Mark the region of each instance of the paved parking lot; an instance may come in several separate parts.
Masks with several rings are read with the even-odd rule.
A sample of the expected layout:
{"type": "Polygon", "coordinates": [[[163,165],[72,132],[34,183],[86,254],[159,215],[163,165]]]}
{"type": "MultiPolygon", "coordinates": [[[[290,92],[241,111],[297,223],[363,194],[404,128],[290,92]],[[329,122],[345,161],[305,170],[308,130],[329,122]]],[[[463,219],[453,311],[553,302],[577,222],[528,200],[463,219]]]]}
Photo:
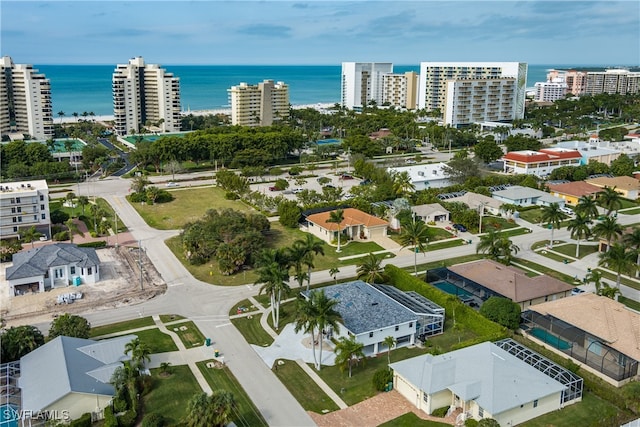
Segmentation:
{"type": "Polygon", "coordinates": [[[270,191],[268,188],[274,186],[274,182],[262,182],[249,185],[252,191],[258,191],[267,195],[274,196],[281,195],[290,200],[296,200],[295,190],[300,189],[315,190],[322,195],[322,185],[318,182],[318,178],[325,177],[331,180],[327,185],[332,185],[337,188],[342,188],[345,195],[348,195],[351,188],[359,185],[361,180],[357,178],[349,179],[341,179],[332,172],[324,170],[319,172],[317,177],[306,178],[304,184],[298,185],[295,178],[284,175],[281,177],[286,179],[289,183],[288,189],[284,191],[270,191]]]}

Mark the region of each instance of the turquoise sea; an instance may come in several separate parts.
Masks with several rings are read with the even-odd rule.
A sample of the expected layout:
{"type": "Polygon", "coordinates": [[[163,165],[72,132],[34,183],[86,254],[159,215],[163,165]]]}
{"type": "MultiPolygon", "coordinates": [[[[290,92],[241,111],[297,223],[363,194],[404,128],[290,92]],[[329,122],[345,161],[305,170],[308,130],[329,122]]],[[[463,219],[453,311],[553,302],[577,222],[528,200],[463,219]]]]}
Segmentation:
{"type": "MultiPolygon", "coordinates": [[[[229,65],[201,66],[167,65],[162,64],[163,68],[180,78],[182,110],[203,110],[228,108],[227,89],[242,82],[256,84],[266,79],[286,82],[290,88],[290,103],[296,105],[340,102],[341,66],[243,66],[229,65]]],[[[33,65],[50,79],[54,117],[58,117],[57,112],[62,111],[69,117],[73,113],[92,112],[97,115],[113,115],[111,85],[112,74],[116,65],[33,65]]],[[[551,68],[572,68],[566,65],[529,65],[527,83],[527,87],[533,87],[536,81],[545,81],[547,70],[551,68]]],[[[419,71],[419,66],[394,65],[394,72],[419,71]]]]}

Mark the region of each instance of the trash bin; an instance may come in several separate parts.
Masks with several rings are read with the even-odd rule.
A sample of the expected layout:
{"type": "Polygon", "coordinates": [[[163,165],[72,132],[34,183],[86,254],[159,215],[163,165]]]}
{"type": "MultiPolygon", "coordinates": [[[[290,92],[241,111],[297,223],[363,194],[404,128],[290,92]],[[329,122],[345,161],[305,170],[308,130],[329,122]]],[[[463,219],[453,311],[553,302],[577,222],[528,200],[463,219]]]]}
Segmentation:
{"type": "Polygon", "coordinates": [[[392,391],[393,389],[393,382],[388,382],[387,387],[388,390],[386,391],[392,391]]]}
{"type": "Polygon", "coordinates": [[[215,349],[217,350],[214,350],[214,355],[215,357],[219,357],[219,350],[215,349]]]}
{"type": "Polygon", "coordinates": [[[568,264],[568,260],[566,259],[564,259],[563,262],[564,264],[568,264]]]}
{"type": "Polygon", "coordinates": [[[205,344],[207,347],[211,345],[211,340],[210,338],[206,338],[205,340],[205,344]]]}

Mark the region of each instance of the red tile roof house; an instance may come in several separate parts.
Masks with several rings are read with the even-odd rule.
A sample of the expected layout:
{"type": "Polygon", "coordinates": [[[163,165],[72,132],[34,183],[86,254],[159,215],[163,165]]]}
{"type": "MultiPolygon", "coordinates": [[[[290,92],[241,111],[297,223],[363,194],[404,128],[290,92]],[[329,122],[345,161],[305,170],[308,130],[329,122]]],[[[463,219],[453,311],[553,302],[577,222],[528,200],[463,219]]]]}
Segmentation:
{"type": "MultiPolygon", "coordinates": [[[[376,238],[377,237],[386,237],[387,233],[388,222],[379,218],[353,208],[346,208],[343,211],[344,220],[339,224],[339,229],[342,234],[348,236],[350,240],[358,241],[376,238]]],[[[306,231],[318,237],[327,243],[331,244],[333,240],[337,240],[338,224],[325,222],[329,219],[331,211],[327,211],[311,215],[307,217],[308,225],[306,231]]]]}
{"type": "Polygon", "coordinates": [[[576,182],[571,182],[559,184],[549,184],[547,187],[552,195],[564,199],[567,204],[576,205],[581,197],[585,196],[592,197],[596,197],[596,194],[602,190],[600,187],[583,181],[574,181],[576,182]]]}
{"type": "Polygon", "coordinates": [[[509,152],[503,156],[504,168],[504,173],[524,174],[535,175],[539,177],[546,177],[555,169],[564,166],[579,166],[581,163],[582,156],[579,150],[562,148],[549,148],[538,151],[525,150],[509,152]]]}

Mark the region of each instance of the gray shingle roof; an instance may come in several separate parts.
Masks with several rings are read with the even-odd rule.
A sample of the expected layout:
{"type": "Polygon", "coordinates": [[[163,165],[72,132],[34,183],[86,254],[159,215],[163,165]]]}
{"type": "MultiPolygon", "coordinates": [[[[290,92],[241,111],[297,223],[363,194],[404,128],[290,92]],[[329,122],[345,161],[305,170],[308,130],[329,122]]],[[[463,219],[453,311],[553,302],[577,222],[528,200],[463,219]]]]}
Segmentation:
{"type": "Polygon", "coordinates": [[[419,318],[402,305],[365,282],[361,280],[320,288],[327,296],[338,301],[336,309],[340,314],[345,327],[354,334],[360,334],[399,324],[415,321],[419,318]]]}
{"type": "Polygon", "coordinates": [[[52,267],[74,264],[83,268],[96,266],[100,264],[99,258],[94,248],[77,247],[77,245],[66,243],[56,243],[58,244],[48,245],[22,252],[13,255],[13,266],[6,268],[6,276],[7,280],[13,280],[43,275],[52,267]]]}
{"type": "Polygon", "coordinates": [[[564,390],[565,386],[490,342],[485,342],[473,346],[436,356],[428,354],[390,364],[392,369],[425,392],[431,394],[447,389],[465,400],[474,400],[485,410],[494,415],[564,390]]]}
{"type": "Polygon", "coordinates": [[[39,411],[61,398],[72,392],[112,396],[115,389],[108,383],[114,370],[121,365],[122,361],[130,359],[124,353],[125,344],[134,339],[136,335],[127,335],[120,337],[100,341],[60,336],[22,357],[20,361],[21,369],[21,376],[18,382],[22,392],[22,409],[27,410],[39,411]]]}

